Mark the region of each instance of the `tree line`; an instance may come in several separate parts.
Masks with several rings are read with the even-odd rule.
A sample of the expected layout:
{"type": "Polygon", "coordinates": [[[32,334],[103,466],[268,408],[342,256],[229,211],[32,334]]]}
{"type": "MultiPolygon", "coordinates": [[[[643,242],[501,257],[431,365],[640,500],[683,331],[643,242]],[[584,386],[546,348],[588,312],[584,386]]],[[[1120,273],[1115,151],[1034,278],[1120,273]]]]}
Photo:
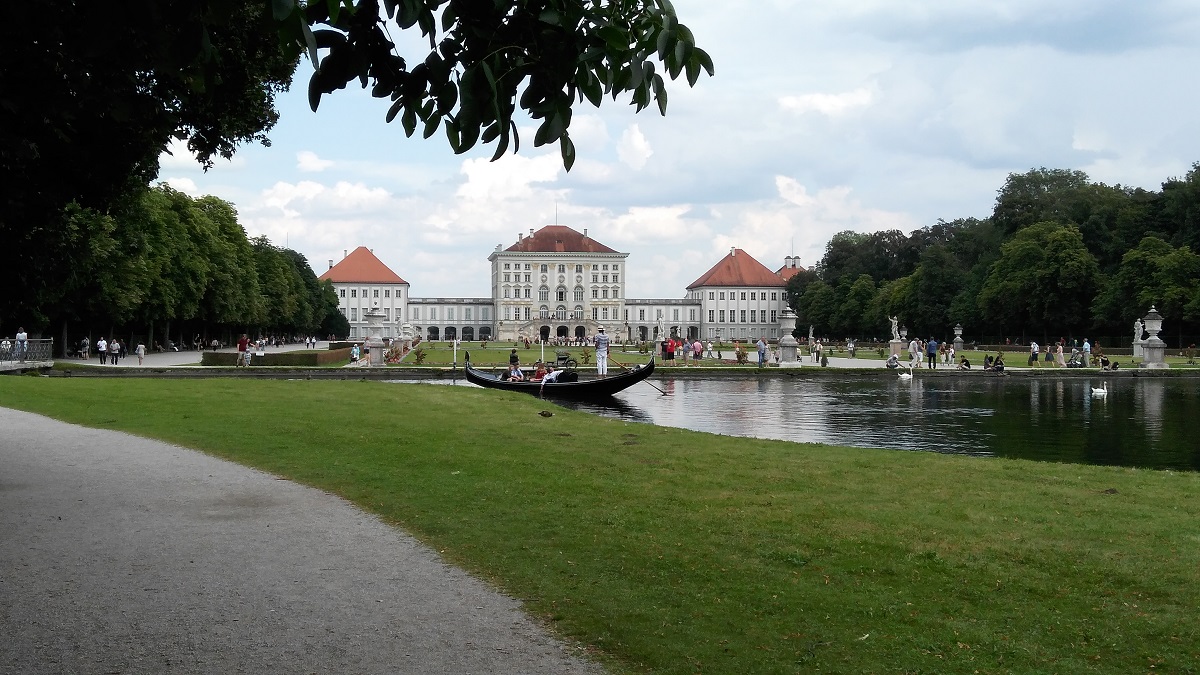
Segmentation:
{"type": "Polygon", "coordinates": [[[25,286],[26,326],[60,336],[63,349],[76,345],[82,336],[144,337],[148,346],[178,342],[189,345],[198,334],[206,345],[212,339],[228,342],[240,332],[285,335],[348,335],[348,326],[331,283],[319,281],[305,258],[296,251],[272,245],[266,237],[248,238],[232,204],[211,196],[194,199],[165,185],[147,189],[119,210],[107,214],[72,203],[65,209],[57,253],[64,275],[25,286]]]}
{"type": "Polygon", "coordinates": [[[798,334],[806,335],[811,324],[818,334],[840,337],[887,337],[890,316],[895,316],[916,336],[953,337],[952,326],[961,324],[969,341],[1042,340],[1093,335],[1132,337],[1133,322],[1154,306],[1164,318],[1163,340],[1185,347],[1200,336],[1200,171],[1199,162],[1184,177],[1167,179],[1158,191],[1093,183],[1082,171],[1041,168],[1009,176],[999,192],[991,217],[943,221],[907,234],[895,229],[871,233],[840,232],[829,241],[821,261],[788,280],[789,303],[798,316],[798,334]]]}

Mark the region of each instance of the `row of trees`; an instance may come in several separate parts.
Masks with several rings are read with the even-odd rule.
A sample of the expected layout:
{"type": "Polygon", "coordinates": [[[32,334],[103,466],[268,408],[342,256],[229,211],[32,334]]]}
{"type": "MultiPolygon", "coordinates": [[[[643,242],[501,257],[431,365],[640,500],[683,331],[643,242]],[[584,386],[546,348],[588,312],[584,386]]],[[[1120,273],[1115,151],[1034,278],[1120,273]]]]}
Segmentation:
{"type": "Polygon", "coordinates": [[[58,329],[64,347],[77,341],[80,334],[93,335],[144,336],[148,345],[172,339],[188,343],[199,333],[206,342],[215,337],[223,341],[240,332],[280,334],[348,334],[348,323],[338,309],[338,300],[330,282],[320,282],[304,257],[295,251],[274,246],[264,236],[249,240],[231,204],[214,197],[192,198],[164,185],[149,190],[118,214],[106,214],[72,204],[63,216],[69,245],[59,250],[70,257],[63,266],[69,274],[31,287],[38,297],[26,324],[35,329],[58,329]]]}
{"type": "Polygon", "coordinates": [[[1155,305],[1178,343],[1194,340],[1200,329],[1200,166],[1196,164],[1183,179],[1168,179],[1158,192],[1092,183],[1081,171],[1039,169],[1007,177],[990,218],[943,221],[906,235],[896,230],[871,233],[842,232],[832,237],[820,262],[789,280],[789,300],[806,334],[809,323],[827,335],[872,337],[885,334],[889,316],[897,316],[915,335],[948,337],[951,327],[960,322],[969,334],[985,340],[1006,337],[1044,340],[1073,335],[1131,336],[1131,324],[1155,305]]]}

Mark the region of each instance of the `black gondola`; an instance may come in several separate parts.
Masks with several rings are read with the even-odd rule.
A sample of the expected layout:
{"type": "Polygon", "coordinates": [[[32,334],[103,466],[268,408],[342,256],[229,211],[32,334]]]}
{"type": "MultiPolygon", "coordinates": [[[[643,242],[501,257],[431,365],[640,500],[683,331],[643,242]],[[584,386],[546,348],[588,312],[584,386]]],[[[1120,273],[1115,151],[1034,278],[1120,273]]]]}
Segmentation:
{"type": "MultiPolygon", "coordinates": [[[[648,378],[655,369],[653,357],[647,364],[636,366],[630,370],[603,378],[546,383],[526,381],[514,382],[471,367],[469,353],[465,357],[465,374],[468,381],[482,387],[522,392],[550,397],[577,399],[595,399],[608,397],[648,378]]],[[[565,372],[573,374],[574,370],[565,372]]]]}

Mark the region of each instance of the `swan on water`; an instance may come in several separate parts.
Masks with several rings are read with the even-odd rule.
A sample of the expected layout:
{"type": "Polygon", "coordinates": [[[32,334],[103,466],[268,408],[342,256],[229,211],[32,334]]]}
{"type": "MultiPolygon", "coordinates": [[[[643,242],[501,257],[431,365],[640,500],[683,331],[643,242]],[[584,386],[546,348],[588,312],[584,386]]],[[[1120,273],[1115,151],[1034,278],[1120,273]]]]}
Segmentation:
{"type": "Polygon", "coordinates": [[[902,372],[898,373],[898,378],[902,380],[908,380],[912,378],[912,366],[910,363],[908,367],[910,371],[906,373],[902,372]]]}
{"type": "Polygon", "coordinates": [[[1104,382],[1101,388],[1092,387],[1091,392],[1093,396],[1106,396],[1108,392],[1107,383],[1108,382],[1104,382]]]}

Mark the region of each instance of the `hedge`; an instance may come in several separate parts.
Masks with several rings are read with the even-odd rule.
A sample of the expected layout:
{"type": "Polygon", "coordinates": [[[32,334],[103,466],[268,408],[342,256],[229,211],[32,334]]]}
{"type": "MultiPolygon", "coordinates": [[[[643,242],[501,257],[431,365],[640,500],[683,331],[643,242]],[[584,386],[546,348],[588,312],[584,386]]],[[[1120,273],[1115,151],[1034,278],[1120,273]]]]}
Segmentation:
{"type": "MultiPolygon", "coordinates": [[[[341,349],[289,351],[285,352],[268,352],[261,356],[255,354],[250,361],[252,366],[316,367],[334,364],[349,363],[350,357],[350,347],[341,349]]],[[[204,352],[201,365],[206,366],[221,366],[232,367],[237,365],[237,352],[204,352]]]]}

